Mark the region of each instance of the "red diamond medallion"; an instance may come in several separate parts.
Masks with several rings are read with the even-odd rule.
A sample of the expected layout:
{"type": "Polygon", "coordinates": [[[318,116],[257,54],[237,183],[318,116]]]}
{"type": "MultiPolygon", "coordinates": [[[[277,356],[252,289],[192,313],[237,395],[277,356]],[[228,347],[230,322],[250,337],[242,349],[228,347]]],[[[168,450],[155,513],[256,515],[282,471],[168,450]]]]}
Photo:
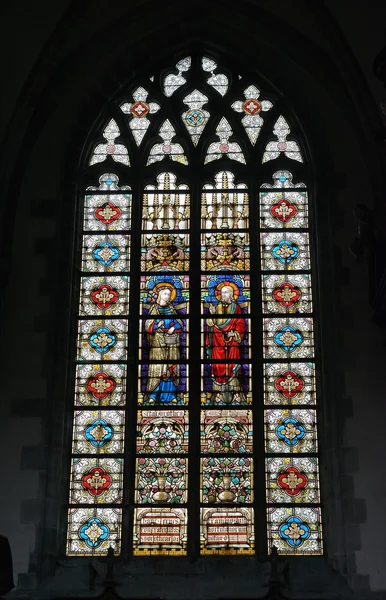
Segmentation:
{"type": "Polygon", "coordinates": [[[91,393],[93,397],[99,400],[104,398],[115,389],[115,383],[107,374],[102,372],[98,372],[94,377],[89,379],[87,383],[87,390],[91,393]]]}
{"type": "Polygon", "coordinates": [[[105,472],[102,468],[95,467],[83,476],[82,482],[85,489],[93,496],[99,496],[103,494],[111,485],[111,479],[110,475],[105,472]]]}
{"type": "Polygon", "coordinates": [[[98,288],[94,289],[91,293],[91,299],[99,308],[104,309],[108,308],[117,301],[118,297],[118,293],[110,286],[106,284],[101,284],[98,288]]]}
{"type": "Polygon", "coordinates": [[[278,302],[284,307],[289,307],[299,300],[301,296],[300,290],[289,283],[285,282],[278,287],[273,293],[274,299],[278,302]]]}
{"type": "Polygon", "coordinates": [[[254,115],[260,112],[261,108],[261,105],[257,100],[253,99],[247,99],[243,104],[243,109],[246,113],[250,115],[254,115]]]}
{"type": "Polygon", "coordinates": [[[304,383],[302,379],[294,372],[290,371],[286,371],[280,376],[276,379],[275,384],[276,389],[286,397],[286,398],[291,399],[295,397],[304,387],[304,383]]]}
{"type": "Polygon", "coordinates": [[[111,224],[114,220],[118,219],[121,214],[120,209],[110,202],[104,204],[95,210],[95,217],[99,220],[104,224],[111,224]]]}
{"type": "Polygon", "coordinates": [[[134,117],[141,118],[145,117],[149,112],[149,108],[147,104],[141,101],[137,101],[131,108],[131,112],[134,117]]]}
{"type": "Polygon", "coordinates": [[[296,468],[294,467],[289,467],[277,478],[278,485],[285,491],[287,495],[292,496],[298,495],[307,484],[307,477],[296,468]]]}
{"type": "Polygon", "coordinates": [[[271,206],[271,212],[272,216],[279,220],[280,222],[285,223],[287,222],[297,214],[297,206],[285,199],[281,199],[275,204],[271,206]]]}

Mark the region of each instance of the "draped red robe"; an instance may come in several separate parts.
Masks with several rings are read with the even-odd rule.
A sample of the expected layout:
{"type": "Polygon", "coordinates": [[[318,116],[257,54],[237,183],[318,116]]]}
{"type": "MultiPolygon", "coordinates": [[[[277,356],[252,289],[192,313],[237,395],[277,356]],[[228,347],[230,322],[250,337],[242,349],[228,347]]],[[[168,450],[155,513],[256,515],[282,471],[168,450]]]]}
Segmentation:
{"type": "Polygon", "coordinates": [[[213,326],[206,324],[205,341],[208,359],[215,361],[227,360],[230,362],[218,363],[212,363],[212,375],[218,384],[223,384],[236,375],[240,368],[241,350],[241,343],[244,338],[246,327],[245,319],[231,316],[235,314],[241,314],[241,308],[233,301],[226,313],[213,315],[213,326]],[[228,338],[227,332],[236,331],[239,335],[239,341],[233,337],[228,338]]]}

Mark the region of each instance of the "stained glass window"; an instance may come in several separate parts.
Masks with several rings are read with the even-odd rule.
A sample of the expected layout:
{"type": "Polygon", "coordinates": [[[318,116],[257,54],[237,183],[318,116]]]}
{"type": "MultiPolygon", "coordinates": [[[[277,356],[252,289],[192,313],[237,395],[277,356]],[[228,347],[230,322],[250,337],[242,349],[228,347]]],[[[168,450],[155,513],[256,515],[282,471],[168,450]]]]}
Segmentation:
{"type": "Polygon", "coordinates": [[[76,324],[73,338],[74,388],[66,550],[68,556],[102,556],[112,547],[116,555],[150,556],[240,556],[271,551],[274,545],[281,554],[323,554],[316,372],[319,367],[315,353],[315,284],[312,225],[309,221],[308,158],[301,148],[306,146],[273,90],[222,63],[218,56],[178,56],[169,68],[149,74],[120,91],[116,106],[99,130],[90,132],[89,153],[82,169],[88,183],[80,188],[83,210],[76,291],[76,324]]]}

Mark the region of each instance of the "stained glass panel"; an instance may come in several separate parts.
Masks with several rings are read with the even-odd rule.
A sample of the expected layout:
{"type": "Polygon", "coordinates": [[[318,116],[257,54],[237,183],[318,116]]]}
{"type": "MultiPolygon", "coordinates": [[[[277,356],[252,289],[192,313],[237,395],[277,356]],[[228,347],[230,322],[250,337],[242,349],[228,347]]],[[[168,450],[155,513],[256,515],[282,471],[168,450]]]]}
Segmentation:
{"type": "Polygon", "coordinates": [[[194,90],[182,100],[188,106],[188,110],[182,114],[182,119],[194,145],[197,146],[200,137],[208,121],[210,114],[207,110],[203,109],[203,105],[208,102],[208,97],[198,90],[194,90]]]}
{"type": "Polygon", "coordinates": [[[139,366],[139,389],[138,404],[148,406],[180,405],[188,404],[187,384],[188,386],[188,366],[184,364],[170,363],[146,363],[139,366]]]}
{"type": "Polygon", "coordinates": [[[225,95],[228,89],[228,77],[224,73],[220,73],[216,74],[214,72],[217,68],[217,64],[214,60],[207,57],[202,57],[202,69],[206,72],[210,73],[212,75],[207,79],[207,83],[213,87],[217,92],[223,96],[225,95]]]}
{"type": "Polygon", "coordinates": [[[305,270],[310,269],[309,238],[307,233],[285,232],[273,233],[261,232],[261,239],[262,270],[286,270],[290,271],[295,270],[305,270]]]}
{"type": "Polygon", "coordinates": [[[164,313],[168,308],[171,314],[185,314],[188,312],[189,288],[189,276],[167,275],[152,275],[145,277],[141,277],[140,293],[141,303],[140,314],[147,315],[158,314],[161,309],[164,313]]]}
{"type": "Polygon", "coordinates": [[[205,364],[201,365],[202,381],[202,389],[201,404],[208,406],[234,406],[252,404],[251,378],[251,365],[237,363],[231,369],[227,364],[222,366],[223,377],[219,376],[219,365],[205,364]]]}
{"type": "Polygon", "coordinates": [[[98,235],[83,235],[83,241],[82,264],[82,271],[87,272],[128,272],[130,253],[130,239],[128,235],[108,235],[102,233],[98,235]]]}
{"type": "Polygon", "coordinates": [[[155,143],[151,148],[147,163],[147,166],[164,159],[165,158],[169,158],[173,161],[186,165],[189,163],[181,144],[172,141],[176,134],[176,132],[170,121],[168,119],[163,122],[157,135],[162,138],[163,143],[155,143]]]}
{"type": "Polygon", "coordinates": [[[119,458],[110,458],[88,457],[86,458],[73,458],[71,464],[70,493],[69,503],[73,504],[94,504],[121,503],[123,496],[123,459],[119,458]]]}
{"type": "Polygon", "coordinates": [[[266,229],[272,228],[277,229],[300,228],[304,228],[308,227],[308,204],[306,191],[288,191],[288,187],[285,191],[264,191],[260,192],[260,218],[261,228],[266,229]]]}
{"type": "Polygon", "coordinates": [[[206,555],[249,555],[254,554],[254,512],[252,508],[227,507],[227,508],[215,507],[217,508],[201,508],[201,517],[200,538],[201,554],[206,555]]]}
{"type": "Polygon", "coordinates": [[[127,350],[128,340],[127,331],[128,325],[127,320],[109,319],[92,319],[88,320],[79,320],[78,325],[77,352],[77,360],[83,360],[96,361],[103,360],[120,361],[127,358],[127,350]]]}
{"type": "Polygon", "coordinates": [[[186,454],[188,450],[189,433],[188,428],[188,411],[180,410],[145,410],[138,411],[137,424],[137,453],[142,454],[146,453],[159,454],[186,454]]]}
{"type": "Polygon", "coordinates": [[[248,228],[249,224],[249,202],[247,188],[245,183],[235,183],[233,173],[227,171],[223,171],[216,174],[215,179],[215,186],[207,184],[203,186],[201,216],[201,226],[203,230],[214,229],[241,229],[248,228]]]}
{"type": "Polygon", "coordinates": [[[253,459],[246,457],[207,457],[201,459],[201,502],[212,504],[220,503],[233,504],[247,504],[253,502],[253,459]]]}
{"type": "Polygon", "coordinates": [[[74,419],[73,442],[73,446],[72,450],[73,454],[119,454],[123,453],[124,447],[124,421],[125,413],[121,410],[80,410],[75,412],[74,419]]]}
{"type": "Polygon", "coordinates": [[[313,318],[302,318],[282,317],[280,318],[271,318],[263,319],[263,350],[265,359],[276,359],[293,360],[294,358],[303,359],[313,358],[314,352],[313,318]]]}
{"type": "Polygon", "coordinates": [[[75,406],[86,406],[90,405],[101,406],[121,406],[125,404],[126,400],[126,365],[108,364],[78,364],[76,368],[75,401],[75,406]]]}
{"type": "Polygon", "coordinates": [[[130,166],[130,162],[126,146],[121,143],[115,143],[116,138],[120,136],[120,131],[115,120],[111,119],[104,130],[103,135],[106,143],[98,144],[95,148],[89,163],[91,165],[105,161],[109,156],[116,162],[122,163],[126,166],[130,166]]]}
{"type": "Polygon", "coordinates": [[[175,174],[166,172],[158,175],[157,180],[157,186],[151,185],[146,186],[143,198],[142,225],[142,230],[164,230],[169,231],[189,228],[190,208],[190,196],[188,187],[184,184],[177,185],[177,179],[175,174]]]}
{"type": "Polygon", "coordinates": [[[201,336],[202,352],[202,357],[212,361],[212,375],[217,382],[223,383],[228,380],[230,376],[235,376],[239,361],[251,358],[250,329],[250,320],[228,315],[241,314],[241,308],[239,313],[224,313],[223,317],[216,316],[202,320],[202,332],[201,336]]]}
{"type": "Polygon", "coordinates": [[[201,413],[201,453],[241,453],[252,452],[253,448],[252,410],[203,410],[201,413]]]}
{"type": "Polygon", "coordinates": [[[284,313],[288,314],[301,313],[312,313],[312,299],[311,274],[291,274],[287,273],[285,274],[262,275],[262,291],[263,313],[284,313]]]}
{"type": "Polygon", "coordinates": [[[268,363],[264,364],[264,401],[266,405],[307,404],[316,404],[315,367],[314,363],[295,363],[268,363]]]}
{"type": "Polygon", "coordinates": [[[267,409],[265,412],[265,438],[266,452],[279,453],[313,453],[317,452],[316,410],[311,409],[267,409]]]}
{"type": "Polygon", "coordinates": [[[245,99],[236,101],[232,105],[232,107],[236,112],[243,113],[242,123],[252,145],[255,145],[262,126],[264,122],[260,115],[261,111],[265,112],[271,109],[273,105],[269,100],[263,100],[259,99],[260,95],[260,91],[255,85],[251,85],[243,91],[245,99]]]}
{"type": "Polygon", "coordinates": [[[188,320],[181,318],[173,310],[162,312],[158,304],[154,311],[148,315],[149,318],[140,322],[140,335],[139,352],[141,360],[158,361],[162,361],[166,369],[174,367],[175,362],[188,358],[189,343],[188,320]]]}
{"type": "Polygon", "coordinates": [[[119,277],[107,277],[102,275],[95,277],[82,277],[80,285],[80,297],[79,316],[94,316],[98,315],[111,316],[127,315],[129,308],[129,276],[119,277]]]}
{"type": "MultiPolygon", "coordinates": [[[[228,315],[244,313],[248,314],[250,311],[250,279],[249,275],[233,275],[235,274],[219,275],[214,275],[201,276],[201,296],[202,312],[206,314],[221,315],[228,315]]],[[[236,319],[234,319],[231,329],[236,325],[236,319]]],[[[222,330],[227,331],[227,329],[222,330]]]]}
{"type": "Polygon", "coordinates": [[[276,159],[282,152],[288,158],[296,161],[303,162],[303,160],[298,143],[293,140],[287,140],[287,137],[290,133],[290,129],[288,124],[284,117],[280,116],[274,125],[273,129],[273,133],[276,137],[278,141],[270,141],[266,146],[262,161],[264,163],[276,159]]]}
{"type": "Polygon", "coordinates": [[[109,547],[113,548],[115,554],[119,555],[121,551],[121,540],[122,510],[119,508],[69,508],[68,513],[67,556],[102,556],[106,555],[109,547]]]}
{"type": "Polygon", "coordinates": [[[320,503],[319,486],[319,480],[318,459],[315,457],[272,457],[266,458],[266,477],[267,503],[320,503]]]}
{"type": "Polygon", "coordinates": [[[233,136],[233,131],[228,121],[223,117],[220,121],[216,129],[216,133],[219,140],[215,142],[210,143],[207,152],[205,159],[205,164],[222,158],[226,158],[237,161],[244,164],[246,163],[244,154],[239,143],[234,141],[229,141],[229,137],[233,136]]]}
{"type": "Polygon", "coordinates": [[[205,271],[238,271],[249,270],[250,266],[250,253],[249,234],[243,232],[239,233],[210,233],[201,235],[201,269],[205,271]]]}
{"type": "Polygon", "coordinates": [[[186,555],[187,551],[187,526],[188,516],[186,508],[134,508],[134,517],[133,550],[135,556],[168,555],[173,556],[186,555]]]}
{"type": "Polygon", "coordinates": [[[191,57],[187,57],[177,62],[176,67],[178,74],[169,74],[165,77],[163,85],[164,94],[169,97],[180,87],[186,83],[186,78],[181,74],[190,70],[191,64],[191,57]]]}
{"type": "Polygon", "coordinates": [[[127,230],[131,229],[131,195],[129,186],[125,186],[119,187],[119,178],[114,174],[110,173],[106,173],[99,178],[100,186],[96,187],[91,186],[86,189],[88,193],[85,197],[84,220],[84,231],[96,231],[127,230]],[[98,192],[98,194],[92,194],[93,191],[98,192]],[[107,191],[102,195],[100,191],[107,191]],[[121,192],[127,191],[126,194],[121,192]]]}
{"type": "Polygon", "coordinates": [[[189,234],[164,234],[146,234],[142,236],[141,257],[141,270],[146,272],[171,271],[189,271],[189,234]]]}
{"type": "Polygon", "coordinates": [[[148,92],[142,87],[138,87],[133,93],[133,98],[134,102],[130,103],[125,103],[120,106],[123,113],[130,115],[129,126],[138,147],[140,145],[150,124],[150,121],[147,117],[147,115],[154,114],[161,108],[159,104],[155,102],[147,102],[148,92]]]}
{"type": "Polygon", "coordinates": [[[323,553],[321,515],[321,508],[293,507],[270,507],[267,509],[268,531],[268,551],[270,554],[274,544],[280,554],[308,554],[319,555],[323,553]]]}
{"type": "Polygon", "coordinates": [[[136,493],[135,501],[139,504],[177,504],[186,503],[188,498],[187,482],[188,468],[188,462],[186,458],[177,457],[173,458],[144,457],[136,459],[136,481],[135,485],[136,493]]]}

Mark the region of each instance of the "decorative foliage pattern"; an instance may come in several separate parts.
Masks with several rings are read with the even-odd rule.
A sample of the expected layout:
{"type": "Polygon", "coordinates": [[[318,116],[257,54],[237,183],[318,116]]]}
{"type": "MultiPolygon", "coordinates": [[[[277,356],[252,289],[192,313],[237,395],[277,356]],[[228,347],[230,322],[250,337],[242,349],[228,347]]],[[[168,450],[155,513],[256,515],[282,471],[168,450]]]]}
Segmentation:
{"type": "MultiPolygon", "coordinates": [[[[280,110],[277,94],[262,90],[210,56],[181,58],[173,68],[149,75],[130,89],[120,93],[117,105],[94,138],[86,169],[82,168],[84,207],[80,245],[76,335],[72,449],[68,503],[67,556],[103,556],[111,546],[116,554],[127,553],[132,534],[134,556],[185,556],[188,551],[188,504],[199,502],[201,555],[253,555],[255,551],[254,467],[265,475],[268,552],[275,545],[281,554],[319,554],[323,553],[320,497],[316,399],[313,297],[307,185],[309,180],[300,145],[280,110]],[[257,184],[260,188],[258,206],[249,202],[257,184]],[[259,353],[254,336],[259,330],[264,345],[259,353]],[[122,523],[133,522],[133,532],[122,531],[122,523]],[[190,479],[200,466],[200,482],[190,479]],[[263,386],[264,408],[260,412],[260,391],[263,386]],[[286,166],[297,164],[296,177],[286,166]],[[276,158],[281,169],[269,169],[276,158]],[[200,438],[190,437],[190,425],[200,438]],[[261,150],[260,165],[253,157],[261,150]],[[266,172],[269,182],[260,179],[266,172]],[[123,480],[132,472],[132,481],[123,480]]],[[[194,527],[194,516],[189,514],[189,527],[194,527]]]]}
{"type": "Polygon", "coordinates": [[[232,105],[233,110],[239,113],[243,113],[242,123],[252,145],[255,145],[256,142],[264,122],[259,113],[269,111],[273,105],[269,100],[260,100],[260,91],[255,85],[251,85],[243,91],[245,98],[243,101],[239,100],[235,101],[232,105]]]}
{"type": "MultiPolygon", "coordinates": [[[[268,551],[274,546],[283,554],[321,554],[323,550],[320,503],[316,411],[315,364],[309,361],[314,359],[313,310],[308,224],[308,198],[305,183],[294,183],[292,173],[286,169],[273,172],[273,183],[263,183],[260,193],[260,239],[261,243],[263,358],[265,418],[266,483],[268,551]],[[304,508],[302,504],[314,504],[315,508],[304,508]],[[288,504],[296,505],[296,508],[286,508],[288,504]]],[[[287,158],[303,161],[297,143],[285,141],[290,129],[281,116],[275,124],[274,132],[280,142],[268,142],[262,162],[277,158],[282,151],[287,158]]]]}
{"type": "Polygon", "coordinates": [[[213,142],[209,145],[204,163],[206,164],[214,160],[218,160],[225,157],[245,164],[246,163],[243,151],[238,143],[233,141],[231,143],[229,140],[233,133],[232,128],[224,116],[220,121],[216,129],[216,133],[220,141],[213,142]]]}
{"type": "Polygon", "coordinates": [[[288,124],[284,117],[280,116],[274,125],[273,129],[273,133],[278,140],[269,142],[266,146],[262,161],[264,163],[268,161],[276,159],[282,152],[288,158],[296,161],[303,162],[303,160],[298,143],[293,140],[287,140],[287,137],[290,133],[290,129],[288,124]]]}
{"type": "Polygon", "coordinates": [[[133,93],[133,103],[123,103],[120,108],[124,114],[130,115],[129,126],[138,147],[140,145],[150,124],[150,121],[147,117],[147,115],[154,114],[161,108],[159,104],[155,102],[147,103],[148,92],[142,87],[138,87],[133,93]]]}
{"type": "Polygon", "coordinates": [[[181,144],[172,142],[176,132],[169,120],[168,119],[163,122],[160,128],[158,135],[162,138],[163,142],[161,143],[156,143],[152,146],[147,163],[149,165],[162,160],[166,157],[168,157],[173,161],[186,165],[189,163],[185,155],[184,150],[181,144]]]}
{"type": "Polygon", "coordinates": [[[89,165],[93,165],[105,161],[109,155],[115,162],[123,163],[126,167],[130,165],[130,162],[126,146],[120,143],[116,144],[115,139],[120,136],[120,131],[115,120],[111,119],[102,133],[107,143],[97,145],[90,160],[89,165]]]}

